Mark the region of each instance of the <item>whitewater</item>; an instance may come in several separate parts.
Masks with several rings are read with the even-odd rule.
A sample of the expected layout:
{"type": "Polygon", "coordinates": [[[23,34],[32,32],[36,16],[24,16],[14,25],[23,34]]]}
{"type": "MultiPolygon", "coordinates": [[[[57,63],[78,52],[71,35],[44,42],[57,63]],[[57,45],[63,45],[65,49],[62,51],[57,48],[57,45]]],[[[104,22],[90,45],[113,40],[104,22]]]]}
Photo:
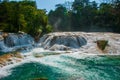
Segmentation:
{"type": "Polygon", "coordinates": [[[33,38],[26,34],[9,34],[9,35],[6,39],[0,38],[1,39],[0,43],[0,47],[1,51],[6,52],[12,51],[13,50],[17,50],[22,47],[21,51],[21,55],[25,57],[23,59],[21,62],[8,65],[4,66],[5,67],[0,68],[0,80],[35,80],[35,78],[43,78],[46,80],[119,80],[120,78],[120,34],[110,33],[95,33],[75,32],[65,32],[59,33],[61,32],[55,32],[57,33],[52,33],[44,35],[37,44],[34,42],[33,38]],[[105,51],[103,52],[98,49],[96,43],[97,40],[109,40],[108,45],[105,51]],[[11,42],[8,41],[11,40],[11,42]]]}

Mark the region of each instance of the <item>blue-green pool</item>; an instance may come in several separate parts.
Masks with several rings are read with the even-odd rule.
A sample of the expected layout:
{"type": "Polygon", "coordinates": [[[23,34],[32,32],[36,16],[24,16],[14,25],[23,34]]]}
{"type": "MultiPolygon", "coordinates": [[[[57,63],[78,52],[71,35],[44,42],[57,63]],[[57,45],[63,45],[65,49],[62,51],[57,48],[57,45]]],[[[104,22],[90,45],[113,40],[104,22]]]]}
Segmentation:
{"type": "Polygon", "coordinates": [[[22,64],[11,69],[12,71],[11,75],[8,76],[1,79],[0,80],[120,80],[120,56],[88,56],[83,58],[81,57],[79,58],[78,56],[77,58],[72,56],[65,55],[62,55],[58,56],[49,56],[45,58],[43,58],[43,63],[42,60],[41,58],[41,62],[35,62],[35,61],[27,63],[22,64]],[[45,64],[44,62],[48,63],[49,64],[45,64]]]}

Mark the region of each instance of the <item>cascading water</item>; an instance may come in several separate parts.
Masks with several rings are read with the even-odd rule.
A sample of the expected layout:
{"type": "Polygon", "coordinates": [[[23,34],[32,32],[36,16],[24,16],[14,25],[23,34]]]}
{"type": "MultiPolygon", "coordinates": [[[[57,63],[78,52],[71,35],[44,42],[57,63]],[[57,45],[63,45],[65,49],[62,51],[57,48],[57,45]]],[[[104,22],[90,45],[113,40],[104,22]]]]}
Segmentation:
{"type": "Polygon", "coordinates": [[[4,41],[2,40],[0,40],[0,50],[1,52],[5,50],[4,49],[8,48],[4,45],[4,41]]]}
{"type": "Polygon", "coordinates": [[[40,40],[41,46],[45,48],[45,49],[56,50],[64,50],[69,49],[72,48],[70,49],[75,48],[79,48],[84,45],[88,43],[87,42],[85,38],[80,34],[64,33],[56,35],[58,34],[56,33],[50,33],[52,34],[44,35],[40,40]]]}
{"type": "Polygon", "coordinates": [[[0,79],[3,80],[33,80],[39,78],[42,80],[42,78],[45,78],[45,80],[119,80],[120,78],[120,71],[119,73],[120,67],[120,56],[98,56],[90,55],[78,54],[74,53],[76,54],[71,54],[53,55],[35,59],[36,58],[31,58],[31,60],[24,64],[16,66],[16,67],[10,69],[12,70],[11,74],[6,77],[0,79]]]}
{"type": "MultiPolygon", "coordinates": [[[[37,48],[32,49],[32,51],[24,53],[23,55],[25,56],[23,62],[17,63],[18,64],[9,65],[0,69],[0,80],[47,80],[119,80],[120,78],[120,52],[120,35],[118,34],[106,33],[108,34],[98,33],[92,33],[74,32],[66,32],[62,33],[52,33],[45,35],[40,39],[40,43],[37,44],[40,45],[39,44],[44,48],[40,48],[39,45],[37,48]],[[108,53],[106,50],[106,53],[101,53],[101,51],[97,49],[96,42],[94,42],[98,39],[104,39],[109,40],[109,43],[107,47],[108,53]],[[73,49],[77,49],[78,50],[73,50],[73,49]],[[56,51],[51,51],[54,50],[56,51]]],[[[17,45],[21,45],[21,44],[18,39],[18,37],[16,37],[12,43],[13,45],[12,45],[8,43],[7,45],[13,46],[17,45]]],[[[4,41],[1,37],[1,40],[3,40],[0,44],[4,44],[4,41]]],[[[22,38],[23,40],[26,38],[22,38]]],[[[24,42],[22,43],[26,43],[28,42],[24,42]]],[[[3,46],[1,47],[5,47],[7,46],[3,46]]]]}
{"type": "Polygon", "coordinates": [[[34,43],[34,39],[29,35],[24,33],[22,34],[8,33],[7,36],[1,36],[4,35],[4,33],[1,33],[0,37],[1,35],[0,46],[0,52],[7,52],[12,51],[12,50],[24,47],[32,47],[32,46],[34,43]],[[7,50],[8,50],[9,51],[7,51],[7,50]]]}
{"type": "Polygon", "coordinates": [[[30,44],[34,44],[33,40],[34,42],[33,38],[26,34],[11,34],[13,33],[9,34],[7,35],[9,36],[5,37],[4,42],[6,46],[11,47],[17,46],[30,44]]]}

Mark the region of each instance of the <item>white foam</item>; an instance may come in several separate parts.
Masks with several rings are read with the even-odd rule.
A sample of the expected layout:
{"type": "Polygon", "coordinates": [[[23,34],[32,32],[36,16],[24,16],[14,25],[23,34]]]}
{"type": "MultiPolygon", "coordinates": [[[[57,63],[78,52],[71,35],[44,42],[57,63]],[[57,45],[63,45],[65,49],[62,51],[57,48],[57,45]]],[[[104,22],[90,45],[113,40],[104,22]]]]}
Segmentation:
{"type": "MultiPolygon", "coordinates": [[[[69,67],[65,68],[67,67],[63,65],[56,61],[58,61],[65,62],[65,60],[62,59],[61,56],[65,56],[70,57],[77,59],[83,59],[90,56],[96,57],[100,55],[100,56],[103,55],[107,56],[108,55],[112,56],[117,55],[117,56],[120,55],[120,44],[116,43],[116,40],[111,38],[111,37],[109,36],[114,34],[104,35],[103,35],[95,33],[83,33],[81,34],[86,34],[85,35],[88,40],[86,41],[88,42],[87,45],[84,46],[79,49],[75,49],[67,51],[63,51],[57,50],[59,51],[54,51],[46,50],[42,48],[35,48],[30,50],[32,51],[27,52],[23,52],[22,56],[23,55],[27,55],[26,56],[22,62],[17,63],[5,66],[6,67],[0,68],[0,78],[10,75],[12,71],[11,68],[21,65],[25,63],[32,62],[30,61],[35,62],[37,62],[42,64],[51,66],[59,68],[63,70],[63,69],[67,72],[75,72],[76,70],[76,69],[69,67]],[[105,37],[111,42],[108,44],[112,45],[109,47],[113,46],[113,49],[111,48],[109,49],[111,49],[111,53],[109,54],[104,54],[99,52],[96,48],[96,43],[93,42],[96,41],[98,39],[103,39],[105,37]],[[49,56],[46,55],[40,58],[35,58],[37,57],[33,56],[34,53],[41,54],[45,54],[42,52],[48,52],[52,53],[51,52],[61,53],[63,54],[56,55],[52,54],[54,55],[49,55],[48,53],[49,56]],[[112,49],[116,50],[116,53],[115,53],[112,51],[114,50],[112,49]],[[99,37],[101,38],[96,38],[99,37]]],[[[66,63],[68,61],[68,63],[72,64],[76,64],[72,61],[67,60],[66,59],[66,63]]],[[[81,33],[75,33],[71,35],[77,34],[79,34],[81,33]]],[[[48,40],[48,43],[46,42],[47,45],[49,42],[48,40]]],[[[53,35],[54,35],[54,34],[50,33],[53,35]]],[[[56,34],[57,36],[58,34],[58,33],[56,34]]],[[[65,35],[65,34],[66,33],[62,34],[65,35]]],[[[118,38],[119,40],[119,35],[118,38]]]]}

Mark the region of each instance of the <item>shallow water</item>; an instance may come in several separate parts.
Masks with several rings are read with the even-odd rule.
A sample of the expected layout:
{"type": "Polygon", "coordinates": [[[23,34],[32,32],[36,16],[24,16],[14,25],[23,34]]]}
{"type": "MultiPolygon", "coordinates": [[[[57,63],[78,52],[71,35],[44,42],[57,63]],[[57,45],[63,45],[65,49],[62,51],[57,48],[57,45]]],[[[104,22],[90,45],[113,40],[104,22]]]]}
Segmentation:
{"type": "Polygon", "coordinates": [[[98,56],[92,55],[74,54],[62,54],[60,55],[49,55],[45,57],[41,58],[35,58],[36,61],[32,60],[30,61],[32,62],[25,63],[15,67],[11,69],[12,71],[10,75],[1,79],[0,80],[34,80],[36,78],[45,78],[47,80],[120,80],[120,56],[98,56]]]}

